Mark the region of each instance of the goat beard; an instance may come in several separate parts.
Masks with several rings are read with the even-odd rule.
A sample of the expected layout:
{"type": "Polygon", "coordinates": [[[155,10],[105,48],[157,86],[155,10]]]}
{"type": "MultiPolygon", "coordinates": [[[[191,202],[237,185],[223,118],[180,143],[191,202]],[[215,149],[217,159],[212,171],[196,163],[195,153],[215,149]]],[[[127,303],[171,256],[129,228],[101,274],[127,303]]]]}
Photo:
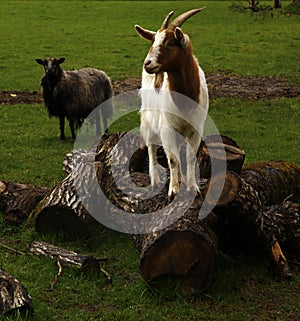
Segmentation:
{"type": "Polygon", "coordinates": [[[159,91],[161,88],[163,83],[164,77],[164,73],[162,72],[158,72],[160,73],[156,73],[155,76],[155,87],[156,91],[159,91]]]}

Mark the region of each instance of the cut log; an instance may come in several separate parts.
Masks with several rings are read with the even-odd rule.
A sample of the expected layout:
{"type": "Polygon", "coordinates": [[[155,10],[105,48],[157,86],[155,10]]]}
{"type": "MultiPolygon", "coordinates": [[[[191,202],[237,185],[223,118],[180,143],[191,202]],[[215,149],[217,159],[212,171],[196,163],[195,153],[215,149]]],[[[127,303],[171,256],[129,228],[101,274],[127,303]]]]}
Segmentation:
{"type": "MultiPolygon", "coordinates": [[[[226,161],[226,170],[235,172],[239,174],[243,166],[245,158],[245,152],[241,150],[235,141],[227,136],[221,135],[211,135],[203,137],[202,141],[197,154],[198,156],[198,164],[200,171],[201,178],[207,178],[211,177],[211,167],[212,163],[217,164],[215,163],[226,161]],[[209,152],[213,152],[213,155],[209,152]]],[[[142,147],[135,151],[130,161],[130,167],[131,171],[148,173],[148,154],[147,147],[142,147]]],[[[168,168],[167,160],[162,147],[160,146],[157,151],[157,155],[158,163],[165,168],[168,168]]]]}
{"type": "MultiPolygon", "coordinates": [[[[129,224],[125,212],[139,214],[141,218],[140,225],[130,227],[137,233],[132,233],[132,238],[137,248],[141,253],[139,266],[141,275],[146,282],[150,282],[166,276],[176,276],[181,288],[184,293],[189,294],[201,290],[206,290],[214,279],[217,259],[217,251],[215,243],[213,229],[208,228],[210,220],[212,220],[213,214],[209,215],[209,219],[202,220],[198,218],[199,211],[202,201],[198,196],[185,211],[185,197],[177,205],[177,209],[183,209],[178,218],[174,219],[174,207],[168,206],[172,201],[167,198],[168,181],[155,196],[151,196],[151,188],[149,188],[149,198],[145,194],[143,198],[137,197],[140,195],[139,188],[149,186],[150,182],[148,174],[139,172],[129,171],[130,155],[128,151],[132,150],[132,146],[140,146],[139,138],[132,136],[116,148],[117,143],[124,137],[125,133],[117,133],[110,136],[104,144],[97,149],[96,161],[102,163],[101,171],[97,171],[97,178],[104,192],[115,207],[124,211],[119,223],[124,225],[129,224]],[[148,228],[154,232],[139,234],[139,230],[143,227],[143,215],[159,211],[164,210],[164,215],[155,217],[151,222],[145,220],[148,228]],[[131,180],[138,190],[132,189],[130,193],[125,193],[119,186],[125,186],[131,180]],[[119,166],[113,173],[112,165],[114,159],[119,166]]],[[[147,153],[139,153],[139,163],[147,162],[147,153]]]]}
{"type": "MultiPolygon", "coordinates": [[[[199,164],[200,174],[202,178],[211,178],[212,163],[216,168],[220,167],[220,170],[226,169],[227,171],[231,171],[240,174],[243,166],[246,155],[244,151],[241,150],[235,141],[230,138],[226,136],[220,135],[212,135],[208,136],[205,136],[202,141],[198,153],[198,160],[199,164]],[[223,161],[227,163],[224,169],[223,166],[218,166],[218,162],[220,165],[223,161]]],[[[214,174],[217,174],[216,170],[214,174]]]]}
{"type": "Polygon", "coordinates": [[[33,312],[33,306],[31,298],[27,290],[19,281],[2,269],[0,269],[0,293],[1,297],[0,304],[0,313],[7,315],[13,314],[13,313],[18,311],[22,314],[31,313],[33,312]]]}
{"type": "Polygon", "coordinates": [[[19,224],[25,221],[28,217],[31,212],[35,207],[43,198],[49,191],[49,188],[39,187],[37,186],[4,181],[0,181],[0,209],[2,209],[6,222],[14,224],[19,224]]]}
{"type": "Polygon", "coordinates": [[[214,279],[217,265],[217,249],[215,239],[215,235],[211,227],[208,227],[208,220],[202,220],[198,218],[199,209],[199,205],[194,208],[192,207],[178,220],[166,228],[157,232],[140,235],[131,235],[134,243],[140,252],[140,262],[139,267],[142,278],[147,282],[155,281],[169,276],[175,276],[178,283],[184,294],[189,295],[196,291],[205,291],[211,284],[214,279]]]}
{"type": "MultiPolygon", "coordinates": [[[[259,193],[249,184],[245,180],[235,173],[227,173],[226,180],[222,194],[216,208],[214,210],[218,218],[216,232],[220,240],[220,245],[227,247],[234,248],[237,246],[243,250],[248,249],[259,251],[262,249],[269,254],[274,264],[275,270],[282,276],[286,278],[290,278],[291,274],[286,258],[281,248],[287,238],[292,242],[297,241],[299,247],[299,216],[292,206],[288,211],[288,215],[280,215],[281,206],[277,206],[270,208],[265,208],[261,202],[259,193]],[[271,210],[280,212],[276,214],[271,210]]],[[[208,184],[218,184],[218,175],[209,181],[208,184]]],[[[217,201],[212,198],[212,201],[217,201]]],[[[285,209],[287,207],[282,205],[285,209]]]]}
{"type": "MultiPolygon", "coordinates": [[[[28,224],[34,224],[37,232],[46,233],[50,232],[57,233],[63,233],[68,239],[79,238],[83,238],[89,235],[91,226],[97,224],[97,222],[88,212],[83,205],[81,200],[78,195],[77,191],[74,184],[74,180],[76,177],[76,171],[80,169],[78,168],[73,171],[58,184],[35,208],[28,219],[28,224]]],[[[85,175],[94,175],[94,171],[95,161],[85,161],[78,165],[82,166],[85,175]]],[[[80,186],[83,188],[90,189],[90,186],[80,186]]],[[[87,179],[82,181],[82,183],[89,181],[87,179]]],[[[89,157],[88,153],[85,157],[89,157]]]]}
{"type": "Polygon", "coordinates": [[[259,194],[264,206],[279,204],[283,202],[283,200],[291,195],[293,200],[297,200],[300,196],[300,166],[279,160],[273,160],[266,162],[260,162],[247,165],[242,171],[241,176],[246,182],[252,185],[259,194]]]}
{"type": "Polygon", "coordinates": [[[294,202],[287,199],[282,202],[282,203],[265,207],[264,207],[262,216],[261,220],[263,224],[263,229],[268,232],[269,235],[273,235],[275,239],[279,240],[282,247],[288,254],[300,255],[300,216],[299,203],[294,202]]]}

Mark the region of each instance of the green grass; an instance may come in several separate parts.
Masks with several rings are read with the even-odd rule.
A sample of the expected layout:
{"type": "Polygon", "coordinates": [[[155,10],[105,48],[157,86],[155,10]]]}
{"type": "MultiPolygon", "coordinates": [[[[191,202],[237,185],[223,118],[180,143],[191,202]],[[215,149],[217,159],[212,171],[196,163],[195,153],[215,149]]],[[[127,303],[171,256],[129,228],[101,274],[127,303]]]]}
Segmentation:
{"type": "Polygon", "coordinates": [[[241,149],[245,150],[246,156],[246,163],[258,161],[267,161],[271,159],[280,159],[287,160],[293,163],[300,164],[300,152],[299,148],[300,134],[299,122],[300,120],[300,99],[285,99],[266,101],[268,100],[261,100],[256,102],[239,99],[233,99],[223,98],[211,101],[209,115],[215,123],[220,133],[236,139],[241,149]]]}
{"type": "MultiPolygon", "coordinates": [[[[150,29],[157,29],[164,15],[171,10],[175,10],[175,14],[197,6],[208,5],[206,10],[186,23],[183,29],[189,33],[194,46],[194,51],[206,72],[213,73],[226,70],[240,75],[256,75],[282,77],[292,82],[300,82],[299,64],[297,60],[299,49],[298,17],[275,14],[273,18],[269,16],[242,14],[229,10],[230,2],[216,1],[134,2],[75,1],[0,1],[0,29],[1,39],[0,68],[1,74],[0,89],[21,90],[38,90],[42,69],[33,60],[38,57],[66,56],[65,69],[71,69],[86,66],[93,66],[103,69],[114,79],[140,76],[142,62],[149,47],[148,43],[139,38],[132,27],[136,23],[150,29]]],[[[51,293],[46,291],[57,272],[57,267],[52,260],[31,255],[17,255],[0,246],[0,266],[13,275],[26,287],[31,295],[35,309],[34,316],[28,319],[35,321],[54,320],[107,321],[166,320],[240,321],[254,320],[297,320],[299,313],[300,274],[298,265],[292,265],[293,277],[289,283],[274,279],[268,259],[254,254],[230,253],[231,261],[221,255],[216,280],[205,293],[189,299],[183,298],[178,291],[169,291],[167,286],[159,291],[143,282],[138,271],[139,256],[128,236],[100,226],[96,226],[90,238],[82,241],[67,242],[62,236],[42,235],[25,226],[15,227],[9,226],[0,218],[0,242],[24,252],[31,240],[41,240],[83,253],[98,256],[106,256],[110,259],[102,265],[113,277],[113,287],[106,283],[104,277],[98,278],[83,275],[76,267],[65,270],[51,293]]],[[[29,105],[0,106],[0,179],[52,187],[64,177],[61,171],[63,156],[73,148],[68,125],[65,130],[67,138],[64,143],[58,139],[58,119],[49,119],[41,104],[29,105]]],[[[274,159],[281,159],[300,164],[300,99],[263,100],[253,101],[231,98],[211,99],[210,116],[221,133],[234,138],[246,153],[246,162],[274,159]]],[[[113,130],[129,129],[138,125],[138,117],[135,113],[114,124],[113,130]]],[[[2,318],[7,321],[27,319],[22,316],[2,318]]]]}
{"type": "MultiPolygon", "coordinates": [[[[105,70],[112,79],[121,79],[134,76],[140,76],[142,62],[150,45],[138,36],[134,29],[134,24],[139,24],[149,29],[157,30],[164,16],[171,10],[178,14],[186,10],[207,4],[207,9],[184,24],[183,30],[188,32],[193,43],[195,53],[204,69],[208,73],[224,70],[243,75],[260,75],[282,77],[292,82],[300,81],[299,65],[297,61],[299,46],[298,17],[276,14],[273,18],[267,16],[244,14],[230,10],[231,1],[205,1],[201,2],[191,1],[146,1],[142,2],[86,1],[0,1],[0,34],[4,35],[1,40],[0,66],[1,74],[0,89],[37,90],[39,86],[39,79],[43,72],[41,67],[35,63],[35,58],[66,56],[64,68],[69,69],[91,66],[105,70]]],[[[285,6],[289,2],[283,2],[285,6]]]]}

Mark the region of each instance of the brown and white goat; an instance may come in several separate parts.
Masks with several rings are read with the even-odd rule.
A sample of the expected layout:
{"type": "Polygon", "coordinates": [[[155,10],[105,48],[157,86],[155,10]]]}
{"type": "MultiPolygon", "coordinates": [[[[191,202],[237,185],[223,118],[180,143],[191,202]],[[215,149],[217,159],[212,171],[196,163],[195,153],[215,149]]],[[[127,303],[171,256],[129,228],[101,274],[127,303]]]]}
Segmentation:
{"type": "Polygon", "coordinates": [[[173,12],[169,13],[163,22],[161,28],[156,32],[145,29],[137,25],[135,27],[140,36],[153,42],[143,65],[141,96],[142,102],[141,111],[141,132],[148,148],[149,160],[149,171],[152,187],[160,182],[156,153],[157,149],[157,139],[161,142],[167,156],[170,173],[170,181],[168,193],[169,198],[178,194],[182,176],[180,156],[180,144],[178,140],[178,135],[184,138],[186,146],[186,160],[187,164],[186,179],[187,190],[199,191],[195,176],[195,170],[196,154],[200,144],[209,104],[208,90],[204,73],[200,67],[197,60],[193,54],[190,40],[187,34],[183,33],[180,27],[187,19],[205,8],[201,8],[188,11],[180,15],[168,26],[173,12]]]}

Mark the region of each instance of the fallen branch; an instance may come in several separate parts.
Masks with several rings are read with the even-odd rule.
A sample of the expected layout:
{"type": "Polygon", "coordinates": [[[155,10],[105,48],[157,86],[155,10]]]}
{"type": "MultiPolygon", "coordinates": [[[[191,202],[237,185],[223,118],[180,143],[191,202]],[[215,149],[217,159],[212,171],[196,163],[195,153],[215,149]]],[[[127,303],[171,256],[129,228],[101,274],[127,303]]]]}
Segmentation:
{"type": "Polygon", "coordinates": [[[25,255],[25,253],[21,252],[10,247],[2,243],[0,243],[0,246],[10,251],[15,254],[21,255],[25,255]]]}
{"type": "Polygon", "coordinates": [[[96,275],[102,272],[111,284],[111,278],[109,274],[101,267],[100,262],[108,261],[108,257],[99,258],[93,257],[95,256],[84,255],[55,246],[48,243],[37,241],[33,241],[29,246],[28,251],[33,254],[40,256],[45,256],[50,258],[56,260],[59,267],[59,271],[54,279],[51,284],[50,290],[52,290],[54,285],[57,281],[62,272],[62,267],[67,267],[71,265],[75,265],[81,268],[81,269],[84,274],[91,273],[96,275]]]}

